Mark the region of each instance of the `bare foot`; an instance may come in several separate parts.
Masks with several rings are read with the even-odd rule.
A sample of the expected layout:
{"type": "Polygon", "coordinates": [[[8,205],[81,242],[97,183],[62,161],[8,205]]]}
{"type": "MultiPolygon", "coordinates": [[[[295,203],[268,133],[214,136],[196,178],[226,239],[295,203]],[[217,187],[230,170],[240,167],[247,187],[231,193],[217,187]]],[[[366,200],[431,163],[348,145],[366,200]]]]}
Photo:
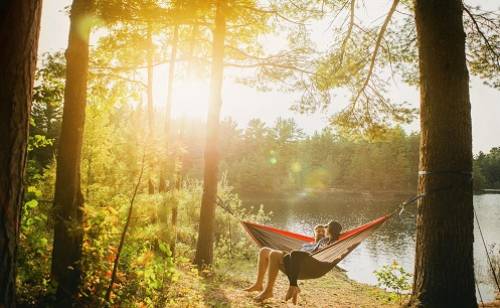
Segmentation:
{"type": "Polygon", "coordinates": [[[272,291],[269,291],[265,290],[255,297],[254,299],[258,301],[263,301],[269,298],[273,297],[273,295],[272,291]]]}
{"type": "Polygon", "coordinates": [[[261,291],[263,290],[263,286],[261,285],[255,284],[247,288],[243,289],[243,291],[250,292],[257,291],[261,291]]]}
{"type": "Polygon", "coordinates": [[[285,301],[287,301],[290,299],[292,299],[293,304],[296,305],[297,301],[298,295],[300,292],[300,288],[296,286],[290,286],[285,297],[285,301]]]}

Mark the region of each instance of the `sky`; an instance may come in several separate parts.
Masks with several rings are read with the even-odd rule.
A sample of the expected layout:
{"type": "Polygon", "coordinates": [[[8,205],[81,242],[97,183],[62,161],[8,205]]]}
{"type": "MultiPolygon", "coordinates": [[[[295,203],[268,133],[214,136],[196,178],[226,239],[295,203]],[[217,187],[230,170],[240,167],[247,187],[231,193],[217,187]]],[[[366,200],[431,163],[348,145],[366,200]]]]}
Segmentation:
{"type": "MultiPolygon", "coordinates": [[[[259,92],[252,88],[238,84],[231,80],[226,79],[223,88],[223,98],[222,117],[232,117],[241,127],[245,127],[249,120],[253,118],[260,118],[270,125],[279,117],[294,118],[298,124],[305,132],[310,133],[323,128],[328,125],[328,114],[318,114],[300,115],[290,110],[290,106],[297,100],[297,93],[283,93],[275,91],[267,92],[259,92]]],[[[488,152],[491,147],[500,147],[500,91],[484,85],[478,78],[472,77],[470,85],[470,94],[472,110],[473,149],[474,154],[480,151],[488,152]]],[[[69,27],[69,19],[63,8],[71,4],[71,0],[44,0],[39,49],[39,55],[47,52],[60,51],[66,49],[69,27]]],[[[189,84],[185,83],[176,85],[174,90],[173,115],[178,116],[188,115],[192,117],[205,118],[208,99],[208,81],[197,81],[189,84]]],[[[394,100],[406,101],[417,108],[419,100],[418,89],[406,85],[401,82],[390,87],[390,98],[394,100]]],[[[156,102],[162,103],[166,101],[167,68],[165,64],[155,69],[154,97],[156,102]]],[[[337,110],[349,99],[344,95],[340,94],[334,98],[330,112],[337,110]]],[[[485,0],[475,0],[471,4],[480,4],[484,9],[499,9],[492,6],[492,2],[485,0]]],[[[418,131],[418,121],[404,127],[408,131],[418,131]]],[[[318,38],[327,33],[328,29],[323,29],[324,25],[318,24],[318,38]]],[[[382,6],[387,5],[388,1],[381,1],[382,6]]],[[[380,8],[374,8],[376,13],[380,8]]]]}

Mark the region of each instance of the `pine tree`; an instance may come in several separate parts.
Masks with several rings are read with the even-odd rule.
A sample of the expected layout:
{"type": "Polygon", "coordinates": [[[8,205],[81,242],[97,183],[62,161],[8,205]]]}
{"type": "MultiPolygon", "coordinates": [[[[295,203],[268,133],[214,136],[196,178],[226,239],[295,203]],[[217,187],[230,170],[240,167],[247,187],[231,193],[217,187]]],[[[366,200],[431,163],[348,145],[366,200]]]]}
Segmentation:
{"type": "Polygon", "coordinates": [[[81,264],[83,237],[83,208],[84,202],[81,187],[80,174],[81,154],[85,116],[89,55],[89,39],[91,27],[89,23],[89,18],[93,8],[93,0],[74,0],[70,11],[70,28],[66,58],[66,82],[64,96],[64,105],[57,160],[56,182],[54,200],[54,239],[51,270],[52,276],[57,285],[57,300],[60,305],[70,305],[78,293],[81,281],[81,264]]]}
{"type": "Polygon", "coordinates": [[[456,0],[426,1],[416,0],[415,4],[420,74],[420,102],[421,134],[419,170],[426,173],[419,176],[418,188],[420,193],[429,192],[446,187],[450,187],[443,191],[425,197],[418,203],[415,272],[411,306],[420,307],[477,307],[473,261],[473,204],[472,184],[469,173],[472,172],[472,137],[469,92],[469,77],[466,63],[465,42],[462,1],[456,0]]]}
{"type": "Polygon", "coordinates": [[[29,120],[31,105],[39,35],[42,4],[41,0],[24,1],[8,0],[0,3],[0,119],[0,226],[0,299],[0,307],[14,307],[16,300],[16,254],[19,235],[20,215],[23,204],[24,190],[24,173],[26,162],[29,120]]]}

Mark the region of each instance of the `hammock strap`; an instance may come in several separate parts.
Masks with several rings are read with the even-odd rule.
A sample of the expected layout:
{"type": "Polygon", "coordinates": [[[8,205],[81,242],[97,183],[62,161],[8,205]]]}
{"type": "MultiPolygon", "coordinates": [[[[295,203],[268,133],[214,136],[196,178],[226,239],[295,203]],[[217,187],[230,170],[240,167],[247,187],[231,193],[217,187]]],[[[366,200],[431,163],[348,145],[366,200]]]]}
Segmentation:
{"type": "Polygon", "coordinates": [[[472,176],[474,172],[470,171],[450,170],[434,171],[430,171],[422,170],[417,172],[419,176],[428,175],[449,174],[464,175],[468,176],[472,176]]]}
{"type": "Polygon", "coordinates": [[[217,197],[216,204],[225,211],[234,217],[237,217],[225,200],[223,200],[219,195],[215,196],[217,197]]]}
{"type": "MultiPolygon", "coordinates": [[[[433,189],[411,197],[397,206],[393,212],[389,215],[393,215],[398,212],[400,217],[404,211],[406,206],[415,202],[427,196],[434,195],[440,192],[450,190],[458,186],[460,186],[456,184],[454,184],[433,189]]],[[[452,174],[466,176],[465,184],[471,182],[473,178],[473,174],[472,171],[459,171],[453,170],[431,171],[422,170],[417,172],[419,176],[440,175],[445,175],[452,174]]]]}

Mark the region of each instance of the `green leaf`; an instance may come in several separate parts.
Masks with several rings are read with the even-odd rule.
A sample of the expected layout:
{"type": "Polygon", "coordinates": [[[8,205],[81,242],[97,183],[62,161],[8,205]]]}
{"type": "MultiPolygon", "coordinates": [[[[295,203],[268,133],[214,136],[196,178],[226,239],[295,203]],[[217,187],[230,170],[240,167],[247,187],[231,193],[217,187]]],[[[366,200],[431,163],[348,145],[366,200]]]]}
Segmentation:
{"type": "Polygon", "coordinates": [[[33,209],[37,207],[38,205],[38,201],[35,199],[33,199],[29,201],[25,204],[27,208],[33,209]]]}

